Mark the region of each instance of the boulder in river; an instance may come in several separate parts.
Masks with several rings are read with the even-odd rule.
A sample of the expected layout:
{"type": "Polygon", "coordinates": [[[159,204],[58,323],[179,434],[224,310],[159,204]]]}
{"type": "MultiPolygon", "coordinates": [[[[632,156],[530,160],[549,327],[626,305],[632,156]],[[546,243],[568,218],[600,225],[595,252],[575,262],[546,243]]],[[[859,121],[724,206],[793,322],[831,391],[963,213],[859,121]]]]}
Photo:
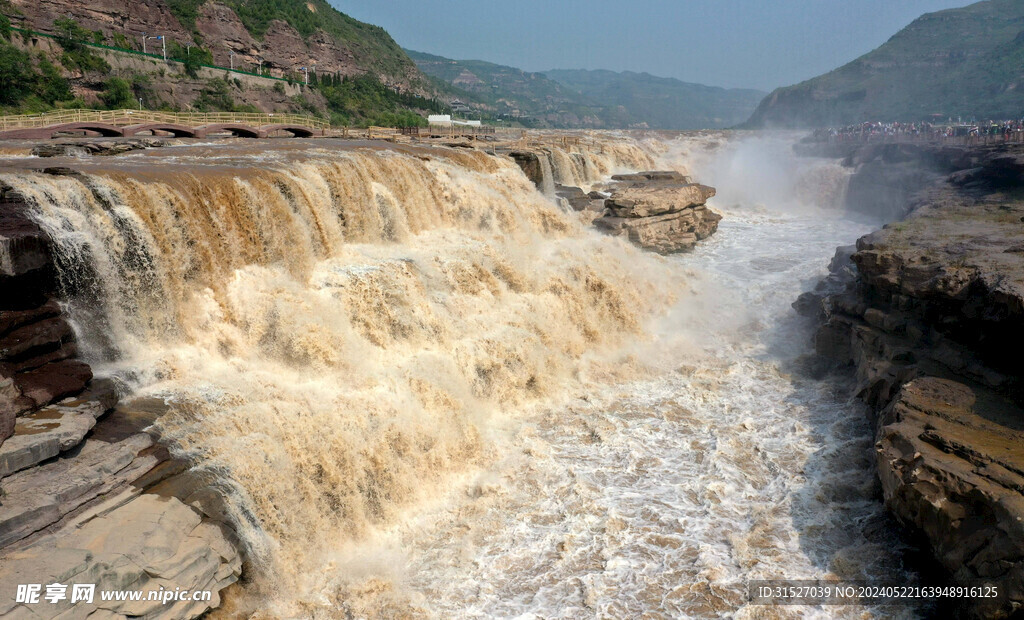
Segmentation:
{"type": "Polygon", "coordinates": [[[606,214],[594,221],[595,226],[610,233],[625,236],[641,247],[665,254],[687,251],[716,231],[722,216],[707,208],[704,203],[716,193],[713,187],[691,183],[689,178],[674,171],[653,171],[612,177],[616,183],[605,202],[606,214]]]}

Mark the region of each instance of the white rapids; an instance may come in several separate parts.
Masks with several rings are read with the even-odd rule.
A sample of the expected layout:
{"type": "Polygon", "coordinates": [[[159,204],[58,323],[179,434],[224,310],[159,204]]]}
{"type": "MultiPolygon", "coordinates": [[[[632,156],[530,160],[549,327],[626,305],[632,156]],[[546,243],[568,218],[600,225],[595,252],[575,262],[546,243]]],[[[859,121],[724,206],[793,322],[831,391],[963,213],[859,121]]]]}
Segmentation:
{"type": "Polygon", "coordinates": [[[83,164],[82,177],[53,177],[26,170],[0,175],[35,205],[35,217],[55,239],[59,270],[87,359],[137,395],[163,398],[171,409],[158,424],[175,451],[217,476],[250,561],[247,583],[231,591],[215,617],[294,618],[646,618],[883,617],[915,609],[756,607],[747,602],[746,582],[755,579],[915,579],[902,563],[905,550],[879,501],[868,421],[840,384],[809,379],[797,371],[813,330],[789,305],[823,274],[836,246],[850,243],[879,224],[851,219],[839,207],[848,172],[832,162],[794,159],[787,140],[720,134],[669,136],[592,135],[568,152],[552,146],[542,163],[550,182],[595,186],[613,172],[674,166],[719,190],[710,206],[725,214],[717,234],[689,254],[664,259],[603,235],[538,192],[511,160],[475,151],[326,143],[323,147],[202,146],[83,164]]]}
{"type": "Polygon", "coordinates": [[[353,616],[552,618],[822,618],[913,617],[917,610],[908,607],[877,609],[850,606],[770,607],[748,605],[746,582],[758,579],[887,579],[912,583],[917,576],[903,564],[906,551],[880,501],[867,413],[835,380],[811,380],[797,371],[798,360],[810,351],[813,325],[796,315],[789,304],[822,277],[837,245],[847,245],[879,224],[847,216],[839,206],[847,173],[831,162],[793,159],[785,141],[755,140],[705,152],[706,138],[663,147],[662,160],[720,189],[712,206],[725,214],[718,233],[692,253],[667,259],[688,283],[672,311],[657,324],[655,343],[636,347],[636,363],[663,369],[655,378],[608,387],[596,376],[575,396],[539,411],[513,430],[499,460],[414,520],[382,533],[358,554],[367,561],[348,565],[349,579],[334,601],[353,616]]]}

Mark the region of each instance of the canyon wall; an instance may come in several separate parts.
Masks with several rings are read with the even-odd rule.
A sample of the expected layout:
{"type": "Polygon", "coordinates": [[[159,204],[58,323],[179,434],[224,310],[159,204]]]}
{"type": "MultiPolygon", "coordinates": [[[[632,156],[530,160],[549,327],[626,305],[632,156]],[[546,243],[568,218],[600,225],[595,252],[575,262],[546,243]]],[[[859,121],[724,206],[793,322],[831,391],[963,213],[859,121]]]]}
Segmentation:
{"type": "Polygon", "coordinates": [[[815,293],[805,295],[796,305],[802,312],[819,316],[822,324],[816,335],[817,352],[855,370],[858,394],[875,411],[877,465],[887,506],[931,551],[956,585],[996,585],[999,597],[965,599],[952,610],[965,617],[1007,617],[1024,606],[1024,434],[1020,353],[1024,341],[1024,203],[1019,192],[1024,183],[1024,150],[1016,145],[969,148],[950,148],[891,144],[846,148],[847,163],[859,166],[851,186],[861,188],[851,208],[864,208],[874,214],[908,211],[908,217],[860,239],[854,248],[841,248],[832,264],[833,275],[815,293]],[[880,188],[877,204],[870,200],[871,187],[880,188]],[[895,209],[900,193],[906,196],[903,209],[895,209]],[[894,164],[885,171],[886,158],[894,164]]]}

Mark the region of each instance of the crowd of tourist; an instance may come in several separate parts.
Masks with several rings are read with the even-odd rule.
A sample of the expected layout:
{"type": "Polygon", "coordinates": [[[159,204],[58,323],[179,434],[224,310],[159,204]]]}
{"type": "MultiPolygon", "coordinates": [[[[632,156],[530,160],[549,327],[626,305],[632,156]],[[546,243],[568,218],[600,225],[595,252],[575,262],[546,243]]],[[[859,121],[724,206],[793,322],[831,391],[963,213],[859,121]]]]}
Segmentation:
{"type": "Polygon", "coordinates": [[[897,141],[941,141],[954,140],[960,142],[1024,141],[1024,119],[996,121],[935,123],[927,122],[867,122],[835,128],[826,128],[815,130],[814,137],[819,140],[832,142],[897,141]]]}

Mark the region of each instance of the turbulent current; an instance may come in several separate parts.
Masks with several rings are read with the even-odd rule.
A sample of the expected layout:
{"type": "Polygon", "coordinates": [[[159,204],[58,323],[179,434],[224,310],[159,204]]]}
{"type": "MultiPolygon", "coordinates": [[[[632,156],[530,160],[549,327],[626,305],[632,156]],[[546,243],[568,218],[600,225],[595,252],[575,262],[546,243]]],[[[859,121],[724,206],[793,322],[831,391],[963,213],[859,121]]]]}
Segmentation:
{"type": "Polygon", "coordinates": [[[330,143],[254,148],[245,143],[167,148],[118,158],[116,165],[82,159],[77,177],[6,171],[0,179],[26,196],[57,245],[58,269],[84,353],[98,374],[116,377],[127,394],[163,399],[169,407],[157,427],[177,452],[217,479],[250,558],[248,581],[229,597],[228,610],[264,617],[864,617],[882,612],[863,608],[766,608],[747,605],[746,579],[900,576],[903,550],[877,498],[867,418],[839,389],[797,373],[811,333],[788,305],[823,273],[833,251],[873,227],[841,211],[845,172],[831,163],[793,160],[784,142],[719,135],[642,137],[596,135],[575,146],[550,147],[541,161],[550,181],[587,187],[618,171],[674,167],[719,188],[711,206],[726,215],[717,234],[691,254],[660,258],[598,233],[532,185],[510,159],[477,151],[330,143]]]}

